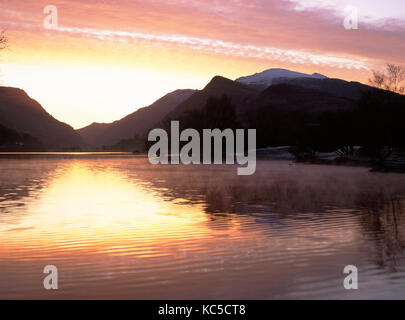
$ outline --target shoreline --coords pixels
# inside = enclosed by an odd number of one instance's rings
[[[257,160],[275,161],[279,160],[288,161],[299,164],[327,165],[334,166],[360,167],[367,168],[372,172],[393,173],[405,173],[405,159],[402,161],[397,161],[394,165],[387,160],[387,165],[383,167],[378,167],[370,158],[359,159],[341,160],[336,158],[332,159],[328,153],[329,157],[320,155],[320,157],[312,160],[296,160],[293,156],[288,153],[282,152],[276,152],[285,149],[285,147],[280,147],[276,148],[272,148],[274,152],[269,152],[270,148],[263,150],[257,150]],[[71,152],[67,151],[35,152],[36,151],[27,152],[0,151],[0,158],[11,158],[16,156],[23,158],[44,157],[60,156],[68,158],[92,156],[120,156],[143,157],[147,157],[149,153],[137,152],[126,152],[86,151],[77,151]]]

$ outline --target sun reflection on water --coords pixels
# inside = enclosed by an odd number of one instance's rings
[[[146,159],[120,155],[107,155],[103,158],[89,155],[85,157],[57,158],[1,159],[0,190],[0,298],[109,298],[168,299],[207,298],[232,299],[290,297],[347,297],[347,293],[341,291],[341,275],[344,264],[356,264],[368,271],[362,275],[371,288],[366,294],[380,295],[381,290],[372,286],[394,270],[397,277],[405,274],[403,249],[405,224],[402,198],[393,198],[405,190],[401,177],[396,175],[376,175],[359,168],[331,168],[320,166],[292,166],[287,162],[258,162],[259,175],[239,180],[233,168],[205,166],[199,167],[173,166],[151,167]],[[57,265],[61,276],[60,291],[47,293],[42,286],[42,269],[47,264]],[[391,288],[394,296],[405,286],[405,280]]]

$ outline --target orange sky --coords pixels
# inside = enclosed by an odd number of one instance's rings
[[[232,79],[274,67],[280,67],[307,73],[319,72],[328,76],[367,82],[371,69],[380,68],[387,62],[405,64],[405,3],[401,0],[373,1],[367,0],[338,1],[298,0],[139,0],[38,1],[26,0],[0,1],[0,27],[7,29],[11,47],[0,54],[3,85],[20,87],[43,105],[45,109],[58,119],[78,128],[94,122],[111,122],[151,103],[162,95],[179,88],[201,88],[214,76],[219,74]],[[359,30],[346,30],[343,26],[345,3],[357,6],[359,14]],[[43,27],[44,9],[47,5],[54,5],[58,10],[58,29],[49,31]]]

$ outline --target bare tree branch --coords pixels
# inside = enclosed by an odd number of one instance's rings
[[[370,85],[371,84],[376,87],[381,89],[385,89],[385,87],[386,77],[384,73],[379,71],[373,71],[373,76],[370,80],[369,78]]]
[[[369,80],[370,84],[378,88],[387,90],[395,92],[401,94],[405,94],[405,68],[398,65],[391,64],[387,63],[385,72],[373,71],[373,77]]]
[[[392,64],[387,64],[388,79],[389,85],[392,91],[399,93],[404,93],[404,88],[405,87],[400,84],[405,80],[405,69],[400,66]]]
[[[0,32],[0,50],[6,48],[8,44],[8,39],[5,34],[5,30],[4,30]]]

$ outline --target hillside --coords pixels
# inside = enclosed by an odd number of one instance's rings
[[[29,135],[30,134],[20,133],[0,125],[0,151],[24,151],[28,150],[33,151],[42,151],[45,149],[40,142],[35,138]]]
[[[290,79],[292,78],[278,78],[273,80],[274,85],[278,84],[285,83],[292,85],[299,86],[310,89],[312,89],[342,97],[354,100],[359,100],[363,93],[370,91],[372,87],[362,84],[358,82],[351,82],[339,79],[330,79],[298,78]]]
[[[268,107],[271,108],[276,108],[285,112],[292,112],[296,111],[307,112],[320,112],[333,111],[341,109],[348,109],[353,108],[355,104],[353,100],[341,97],[328,93],[317,90],[289,84],[283,83],[270,86],[248,102],[244,109],[247,111],[256,108]]]
[[[26,134],[36,139],[48,150],[57,150],[83,147],[84,143],[80,136],[74,131],[72,127],[55,119],[36,101],[32,99],[21,89],[6,87],[0,87],[0,125],[19,134]]]
[[[204,89],[195,93],[189,98],[175,108],[172,112],[167,115],[166,119],[175,119],[187,112],[200,109],[204,107],[210,97],[219,98],[225,95],[231,100],[231,102],[238,106],[242,106],[251,98],[257,95],[259,91],[254,88],[245,85],[220,76],[216,76],[208,83]]]
[[[256,74],[251,75],[238,78],[236,81],[243,84],[256,87],[260,89],[264,89],[273,84],[275,84],[275,80],[280,78],[287,79],[309,78],[310,79],[327,79],[327,77],[319,73],[307,74],[280,68],[272,68]]]
[[[137,135],[143,135],[154,124],[160,121],[170,112],[182,102],[195,93],[195,90],[177,90],[166,95],[155,102],[151,105],[140,109],[118,121],[106,124],[94,123],[77,131],[89,145],[96,147],[100,147],[117,143],[121,140],[133,138]]]

